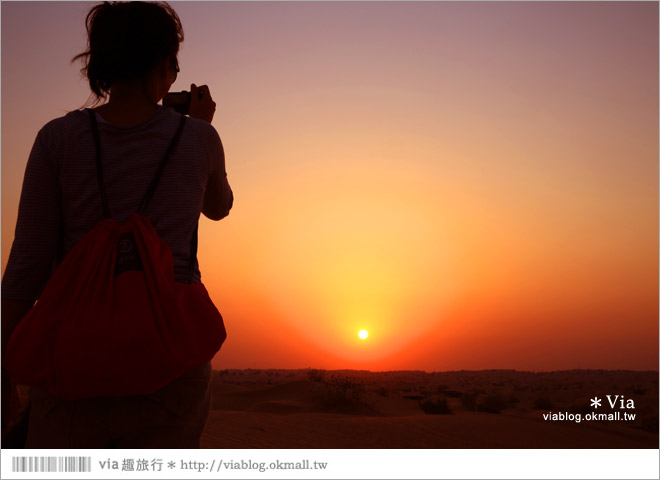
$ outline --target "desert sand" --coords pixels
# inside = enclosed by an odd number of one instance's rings
[[[253,370],[215,370],[213,381],[213,406],[202,440],[201,448],[326,448],[331,449],[354,448],[410,448],[415,449],[468,448],[658,448],[658,372],[587,370],[548,372],[524,372],[504,370],[439,372],[403,371],[389,372],[302,370]],[[585,420],[587,413],[616,414],[622,419]],[[560,413],[573,419],[545,420],[544,416]],[[591,407],[591,398],[601,398],[601,407]],[[635,414],[634,420],[624,418],[624,414]]]

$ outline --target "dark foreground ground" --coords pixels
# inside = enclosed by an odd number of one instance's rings
[[[535,373],[506,370],[441,372],[398,371],[391,372],[306,370],[227,370],[214,372],[213,389],[213,409],[202,439],[202,448],[376,448],[425,448],[658,448],[658,372],[583,370]],[[592,407],[590,400],[597,397],[602,401],[599,408]],[[609,415],[591,420],[586,417],[595,413]],[[607,396],[615,403],[612,408]]]

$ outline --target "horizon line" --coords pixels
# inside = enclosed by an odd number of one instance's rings
[[[499,368],[493,369],[481,369],[471,370],[467,369],[455,370],[435,370],[431,371],[416,369],[386,370],[373,370],[345,368],[333,369],[316,368],[312,367],[290,368],[259,368],[255,367],[243,368],[228,368],[218,369],[214,367],[211,370],[219,372],[226,371],[311,371],[340,372],[344,371],[353,372],[384,373],[400,373],[409,372],[432,374],[438,373],[487,372],[505,372],[528,373],[556,373],[581,371],[600,372],[626,372],[653,373],[660,374],[660,370],[646,369],[642,370],[636,369],[614,369],[592,368],[578,368],[555,370],[523,370]]]

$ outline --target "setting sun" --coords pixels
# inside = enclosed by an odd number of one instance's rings
[[[366,339],[368,336],[368,332],[365,330],[361,330],[358,334],[361,339]]]

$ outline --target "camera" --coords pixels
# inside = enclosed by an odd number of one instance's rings
[[[189,114],[191,99],[191,92],[185,91],[179,92],[171,92],[167,93],[163,100],[163,106],[171,107],[176,111],[184,115],[188,115]]]

